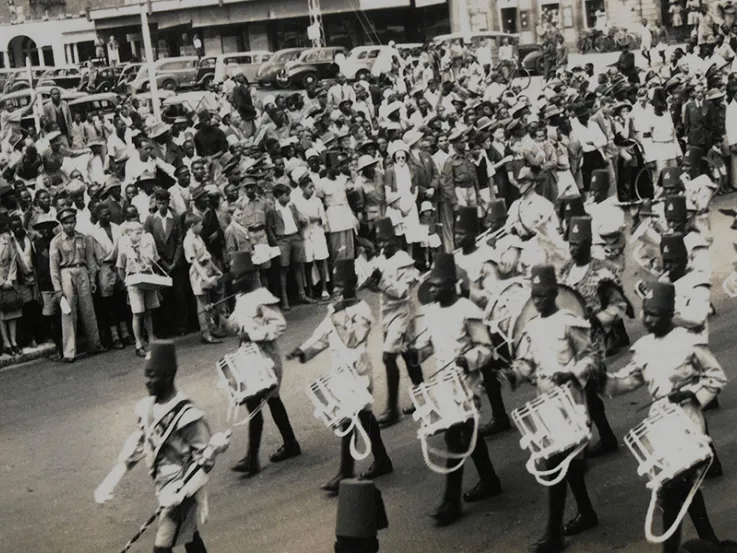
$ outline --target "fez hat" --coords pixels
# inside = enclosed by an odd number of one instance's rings
[[[384,503],[380,492],[375,486],[374,481],[352,479],[343,479],[340,484],[339,495],[339,500],[336,519],[336,538],[361,539],[371,540],[376,538],[378,530],[389,527]]]
[[[494,199],[489,202],[488,208],[488,212],[490,220],[495,221],[505,220],[507,216],[507,210],[505,201],[502,199]]]
[[[683,234],[679,233],[674,233],[670,234],[662,235],[660,246],[661,254],[663,260],[671,260],[676,261],[688,259],[688,253],[683,238]]]
[[[479,227],[478,212],[476,207],[468,207],[464,206],[459,208],[455,224],[456,228],[470,234],[477,235],[479,231]]]
[[[666,221],[684,221],[687,217],[687,209],[685,196],[673,195],[671,196],[667,196],[664,201],[664,213]]]
[[[453,254],[441,252],[436,255],[432,269],[431,267],[430,279],[439,282],[451,282],[455,283],[458,279],[456,266]]]
[[[231,260],[230,273],[233,278],[233,282],[237,287],[240,292],[245,293],[251,292],[261,287],[260,279],[257,268],[253,262],[251,252],[236,252]]]
[[[145,368],[151,367],[158,371],[168,373],[176,373],[178,367],[176,353],[176,347],[173,341],[167,340],[158,340],[152,342],[149,347],[149,351],[145,359]]]
[[[657,282],[657,281],[650,284],[649,289],[643,301],[643,307],[645,308],[649,307],[662,310],[674,311],[675,305],[675,288],[673,284],[669,283]]]
[[[591,242],[592,238],[592,219],[588,216],[575,216],[570,219],[568,237],[569,242],[574,239],[578,240],[580,242]]]
[[[542,290],[557,289],[557,280],[555,272],[555,268],[551,265],[536,265],[531,268],[531,284],[532,290]]]
[[[700,147],[696,146],[688,146],[683,158],[683,162],[688,162],[691,167],[696,167],[700,166],[703,156],[703,151]]]
[[[599,169],[592,171],[591,177],[590,188],[593,191],[608,190],[610,185],[609,178],[609,171],[605,169]]]
[[[375,223],[376,235],[377,240],[389,240],[395,237],[394,225],[390,217],[379,218]]]
[[[667,167],[662,170],[659,179],[659,186],[662,188],[682,188],[681,180],[682,170],[677,167]]]
[[[344,285],[347,283],[355,283],[357,280],[357,276],[355,270],[355,264],[353,259],[339,259],[334,262],[333,268],[335,281]]]
[[[573,217],[586,215],[583,199],[579,194],[575,196],[568,196],[561,199],[564,204],[564,219],[568,221]]]

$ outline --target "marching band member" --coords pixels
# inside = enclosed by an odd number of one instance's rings
[[[675,324],[673,318],[676,310],[677,292],[673,284],[656,282],[652,284],[643,302],[643,322],[648,334],[637,341],[632,348],[632,358],[629,364],[615,374],[604,374],[605,378],[600,387],[609,397],[630,392],[646,384],[652,400],[667,399],[682,406],[692,420],[706,433],[706,423],[701,409],[716,397],[727,381],[724,371],[708,347],[698,336]],[[691,472],[662,489],[663,528],[669,528],[675,520],[692,486],[694,474]],[[698,489],[688,510],[699,537],[715,543],[719,543],[707,515],[703,494]],[[680,526],[678,531],[663,544],[663,553],[676,553],[680,547]],[[715,454],[713,467],[719,462]]]
[[[608,170],[596,170],[592,172],[591,195],[584,205],[585,210],[592,220],[592,256],[597,259],[610,261],[617,270],[617,274],[620,278],[624,272],[625,260],[624,250],[626,243],[624,232],[626,225],[625,211],[618,205],[616,196],[607,196],[610,187]]]
[[[709,243],[701,233],[689,221],[687,200],[685,196],[666,196],[663,203],[664,217],[668,226],[669,232],[682,234],[687,251],[690,270],[702,272],[707,280],[711,279],[712,270],[709,252]]]
[[[528,322],[525,332],[528,338],[529,347],[522,347],[511,369],[505,372],[514,390],[519,380],[526,379],[537,387],[538,394],[549,392],[557,386],[571,383],[580,403],[584,401],[582,390],[587,387],[588,379],[598,369],[590,336],[590,324],[567,310],[558,308],[556,303],[558,284],[553,265],[544,265],[531,268],[531,293],[538,315]],[[545,534],[532,548],[533,553],[558,553],[564,549],[564,535],[575,535],[598,525],[598,518],[591,503],[585,483],[585,461],[580,457],[571,462],[565,480],[554,486],[548,488],[548,516]],[[567,485],[571,488],[578,510],[577,515],[563,526]],[[553,458],[550,466],[558,466],[560,459]]]
[[[358,374],[369,378],[369,391],[372,391],[372,369],[368,345],[373,319],[369,305],[356,297],[357,278],[353,259],[344,259],[335,261],[334,270],[334,283],[342,289],[342,299],[327,307],[327,315],[308,340],[287,355],[287,359],[298,358],[303,364],[329,347],[335,364],[352,363]],[[359,412],[359,419],[370,438],[374,461],[370,468],[360,476],[365,479],[372,479],[393,472],[393,466],[382,440],[378,422],[369,408]],[[340,465],[337,475],[320,488],[332,494],[337,494],[342,480],[354,477],[355,462],[350,452],[351,432],[342,438],[341,446]]]
[[[428,345],[435,352],[435,365],[440,371],[454,363],[462,370],[466,388],[472,393],[477,409],[480,403],[479,396],[482,381],[479,369],[490,362],[493,352],[488,345],[474,342],[467,325],[482,321],[483,313],[473,302],[458,295],[456,289],[458,274],[452,254],[438,253],[429,277],[430,292],[433,302],[427,309],[426,318],[430,343]],[[462,514],[462,498],[469,503],[492,497],[502,493],[501,484],[492,464],[485,441],[478,438],[471,456],[480,478],[478,484],[462,496],[463,466],[447,475],[442,503],[433,514],[438,526],[446,526],[457,520]],[[473,439],[471,421],[450,427],[444,434],[449,453],[464,453]],[[457,459],[448,459],[447,464],[449,468],[457,464]]]
[[[683,234],[675,233],[663,236],[660,246],[663,267],[665,271],[661,281],[673,283],[675,290],[675,309],[673,319],[674,324],[685,328],[698,336],[704,344],[708,344],[708,318],[710,307],[711,284],[702,271],[688,270],[688,254]]]
[[[107,478],[95,492],[95,500],[100,504],[112,499],[115,484],[144,457],[154,482],[157,498],[163,508],[158,519],[159,524],[153,548],[154,553],[171,553],[174,547],[184,543],[187,553],[207,553],[197,527],[197,511],[200,504],[204,515],[207,511],[206,497],[200,491],[207,481],[207,474],[214,466],[214,454],[226,448],[227,444],[208,452],[211,437],[209,428],[203,412],[195,406],[187,396],[176,389],[174,382],[177,370],[175,344],[168,341],[152,342],[144,364],[146,387],[150,396],[140,401],[135,408],[139,427],[128,439],[119,456],[119,463],[108,478],[118,473],[111,484]],[[186,483],[183,477],[198,465],[200,469]]]
[[[523,243],[519,236],[512,234],[504,233],[500,236],[495,235],[505,228],[507,217],[507,211],[504,199],[493,199],[490,201],[487,215],[488,225],[492,236],[486,243],[494,249],[494,259],[496,263],[497,279],[502,280],[518,276],[520,255],[523,248]]]
[[[517,177],[518,186],[521,197],[513,202],[509,209],[505,227],[510,234],[516,234],[524,243],[524,247],[520,257],[520,262],[526,273],[530,267],[541,262],[546,262],[557,257],[565,258],[567,247],[558,230],[558,223],[554,205],[548,200],[535,191],[536,181],[531,169],[523,167]]]
[[[480,223],[477,209],[469,207],[460,207],[455,225],[455,242],[461,249],[454,254],[456,267],[462,269],[468,277],[469,285],[467,292],[469,299],[481,309],[485,309],[490,294],[494,294],[494,285],[498,279],[494,263],[496,255],[495,250],[485,243],[477,244]],[[504,403],[501,392],[502,387],[492,367],[495,360],[491,359],[490,363],[483,365],[480,369],[492,410],[492,419],[479,431],[484,438],[511,429],[511,424]]]
[[[592,221],[590,217],[573,217],[570,222],[569,240],[571,259],[562,266],[558,281],[576,290],[584,300],[588,317],[591,324],[591,340],[596,362],[600,369],[605,370],[605,358],[607,354],[629,345],[629,338],[623,323],[623,318],[627,312],[629,304],[623,293],[620,280],[615,270],[608,262],[593,258],[591,254],[592,242]],[[585,389],[586,405],[591,419],[599,433],[599,441],[587,450],[588,457],[598,457],[617,450],[619,445],[608,421],[603,402],[597,393],[592,381]]]
[[[415,332],[414,326],[415,316],[410,291],[418,281],[419,273],[411,256],[401,249],[400,239],[395,235],[394,226],[390,218],[377,219],[375,227],[377,242],[382,251],[370,280],[371,286],[380,293],[380,313],[383,338],[383,361],[387,371],[388,403],[387,409],[378,419],[380,425],[385,428],[396,424],[399,419],[399,383],[400,377],[397,356],[401,355],[406,365],[408,374],[413,385],[423,382],[422,369],[412,349],[407,349],[408,342],[413,339]]]
[[[264,355],[268,356],[274,363],[273,369],[280,387],[283,375],[283,365],[277,340],[286,330],[286,322],[283,315],[278,308],[279,300],[266,289],[262,287],[257,266],[253,264],[250,252],[237,252],[231,262],[232,284],[237,293],[234,309],[226,324],[229,331],[238,335],[241,343],[252,342],[256,344]],[[276,388],[266,400],[273,419],[283,439],[283,444],[270,458],[271,462],[276,463],[301,455],[301,448],[295,436],[288,414]],[[231,470],[242,473],[244,478],[251,478],[260,472],[259,453],[263,431],[264,419],[260,410],[251,420],[248,426],[249,437],[247,454]],[[249,412],[258,409],[263,397],[247,399],[246,406]]]

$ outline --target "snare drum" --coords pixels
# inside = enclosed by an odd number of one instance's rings
[[[418,434],[427,466],[436,473],[445,474],[459,469],[475,448],[478,431],[479,414],[474,402],[472,393],[468,390],[458,367],[453,365],[441,371],[432,378],[410,389],[410,396],[415,409],[412,418],[420,423]],[[474,427],[473,436],[467,452],[462,454],[452,454],[429,447],[428,439],[447,430],[451,427],[473,421]],[[431,454],[447,459],[459,459],[458,464],[450,468],[435,463],[431,458]]]
[[[225,390],[228,397],[228,421],[232,420],[234,414],[238,407],[243,405],[251,398],[264,397],[278,387],[278,379],[274,371],[274,363],[272,359],[263,353],[257,344],[250,342],[241,345],[235,352],[226,355],[216,363],[220,379],[219,387]],[[245,423],[242,421],[233,425],[237,426]]]
[[[350,433],[355,429],[360,433],[367,447],[364,452],[358,452],[356,445],[356,438],[354,433],[351,443],[351,453],[356,460],[361,460],[367,457],[371,451],[369,439],[358,418],[358,414],[371,406],[373,399],[368,389],[369,383],[368,377],[359,375],[351,365],[343,364],[333,369],[330,373],[319,378],[307,386],[307,395],[315,407],[314,416],[322,421],[337,436],[342,438]]]
[[[570,463],[587,445],[591,437],[591,433],[585,406],[577,403],[574,399],[570,385],[556,387],[551,391],[541,395],[512,412],[512,420],[522,435],[520,442],[521,448],[529,450],[531,455],[526,465],[527,469],[541,485],[552,486],[562,481],[566,474]],[[549,470],[541,470],[537,468],[538,462],[548,460],[555,456],[566,454],[565,458],[556,468]]]
[[[651,489],[651,499],[645,522],[645,532],[647,540],[652,543],[662,543],[669,539],[677,530],[686,514],[695,494],[703,481],[714,458],[710,438],[703,433],[700,427],[693,422],[683,408],[665,399],[655,403],[651,409],[651,415],[627,434],[624,441],[638,462],[638,474],[648,477],[647,488]],[[655,509],[658,503],[658,492],[666,484],[692,471],[696,473],[691,489],[671,527],[661,535],[655,535],[652,529]]]

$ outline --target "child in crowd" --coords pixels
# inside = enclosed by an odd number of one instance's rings
[[[209,298],[211,290],[215,287],[222,273],[213,262],[211,257],[201,236],[202,228],[202,217],[193,213],[186,213],[184,220],[186,233],[183,243],[184,256],[187,262],[191,264],[189,274],[191,287],[197,303],[198,315],[202,343],[213,344],[221,343],[221,340],[214,338],[211,333],[211,329],[214,325],[206,309],[210,302]]]
[[[121,226],[121,231],[126,240],[121,240],[119,244],[120,249],[117,262],[117,267],[121,280],[125,281],[126,277],[139,273],[152,273],[159,258],[159,255],[152,238],[147,232],[144,238],[143,225],[136,221],[128,221]],[[135,342],[135,353],[140,357],[146,357],[145,343],[143,337],[143,326],[150,341],[155,340],[151,312],[160,305],[157,291],[144,289],[137,286],[127,286],[128,299],[133,318],[132,323]]]
[[[329,295],[326,288],[329,281],[328,259],[329,255],[325,231],[327,221],[324,207],[322,202],[315,194],[315,187],[310,177],[309,172],[305,169],[304,173],[300,178],[298,183],[302,191],[303,199],[300,205],[302,213],[307,219],[307,225],[304,230],[305,254],[306,262],[312,266],[307,272],[313,292],[312,297],[316,297],[314,290],[316,284],[312,278],[312,274],[318,269],[322,283],[322,289],[321,300],[329,300]]]

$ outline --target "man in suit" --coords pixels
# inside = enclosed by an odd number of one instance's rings
[[[72,118],[67,101],[62,101],[59,88],[54,88],[50,91],[51,101],[44,104],[43,109],[44,116],[46,120],[56,123],[60,132],[66,141],[66,146],[69,147],[69,134],[72,127]]]
[[[244,120],[252,120],[256,113],[249,88],[247,79],[243,73],[239,73],[234,76],[234,79],[236,85],[232,92],[233,104],[236,110]]]
[[[715,106],[710,102],[705,101],[705,88],[702,83],[695,86],[692,100],[688,101],[684,107],[684,129],[687,145],[700,147],[705,152],[709,151],[713,144],[713,135],[718,134],[717,121],[718,117]]]
[[[182,159],[183,154],[180,147],[173,140],[170,131],[170,126],[165,123],[161,122],[155,124],[150,131],[149,135],[152,140],[153,150],[153,155],[166,163],[176,168],[183,164]]]
[[[144,226],[145,231],[152,235],[160,258],[158,263],[172,279],[173,283],[172,287],[162,289],[163,300],[162,305],[163,309],[157,310],[156,314],[166,314],[156,324],[157,328],[161,328],[166,332],[172,333],[176,332],[180,335],[186,334],[187,326],[187,299],[188,273],[183,254],[183,246],[184,232],[181,218],[177,217],[169,207],[170,195],[167,190],[159,189],[155,194],[157,211],[147,217]],[[176,324],[177,328],[172,327]]]
[[[625,44],[622,48],[622,50],[616,65],[620,72],[627,78],[630,83],[639,84],[638,69],[635,63],[635,59],[634,54],[630,51],[629,46]]]
[[[103,195],[104,199],[103,202],[109,208],[110,214],[110,219],[112,223],[119,225],[123,223],[125,219],[125,215],[124,211],[125,207],[125,200],[121,197],[122,185],[120,179],[115,176],[109,176],[105,184]]]

